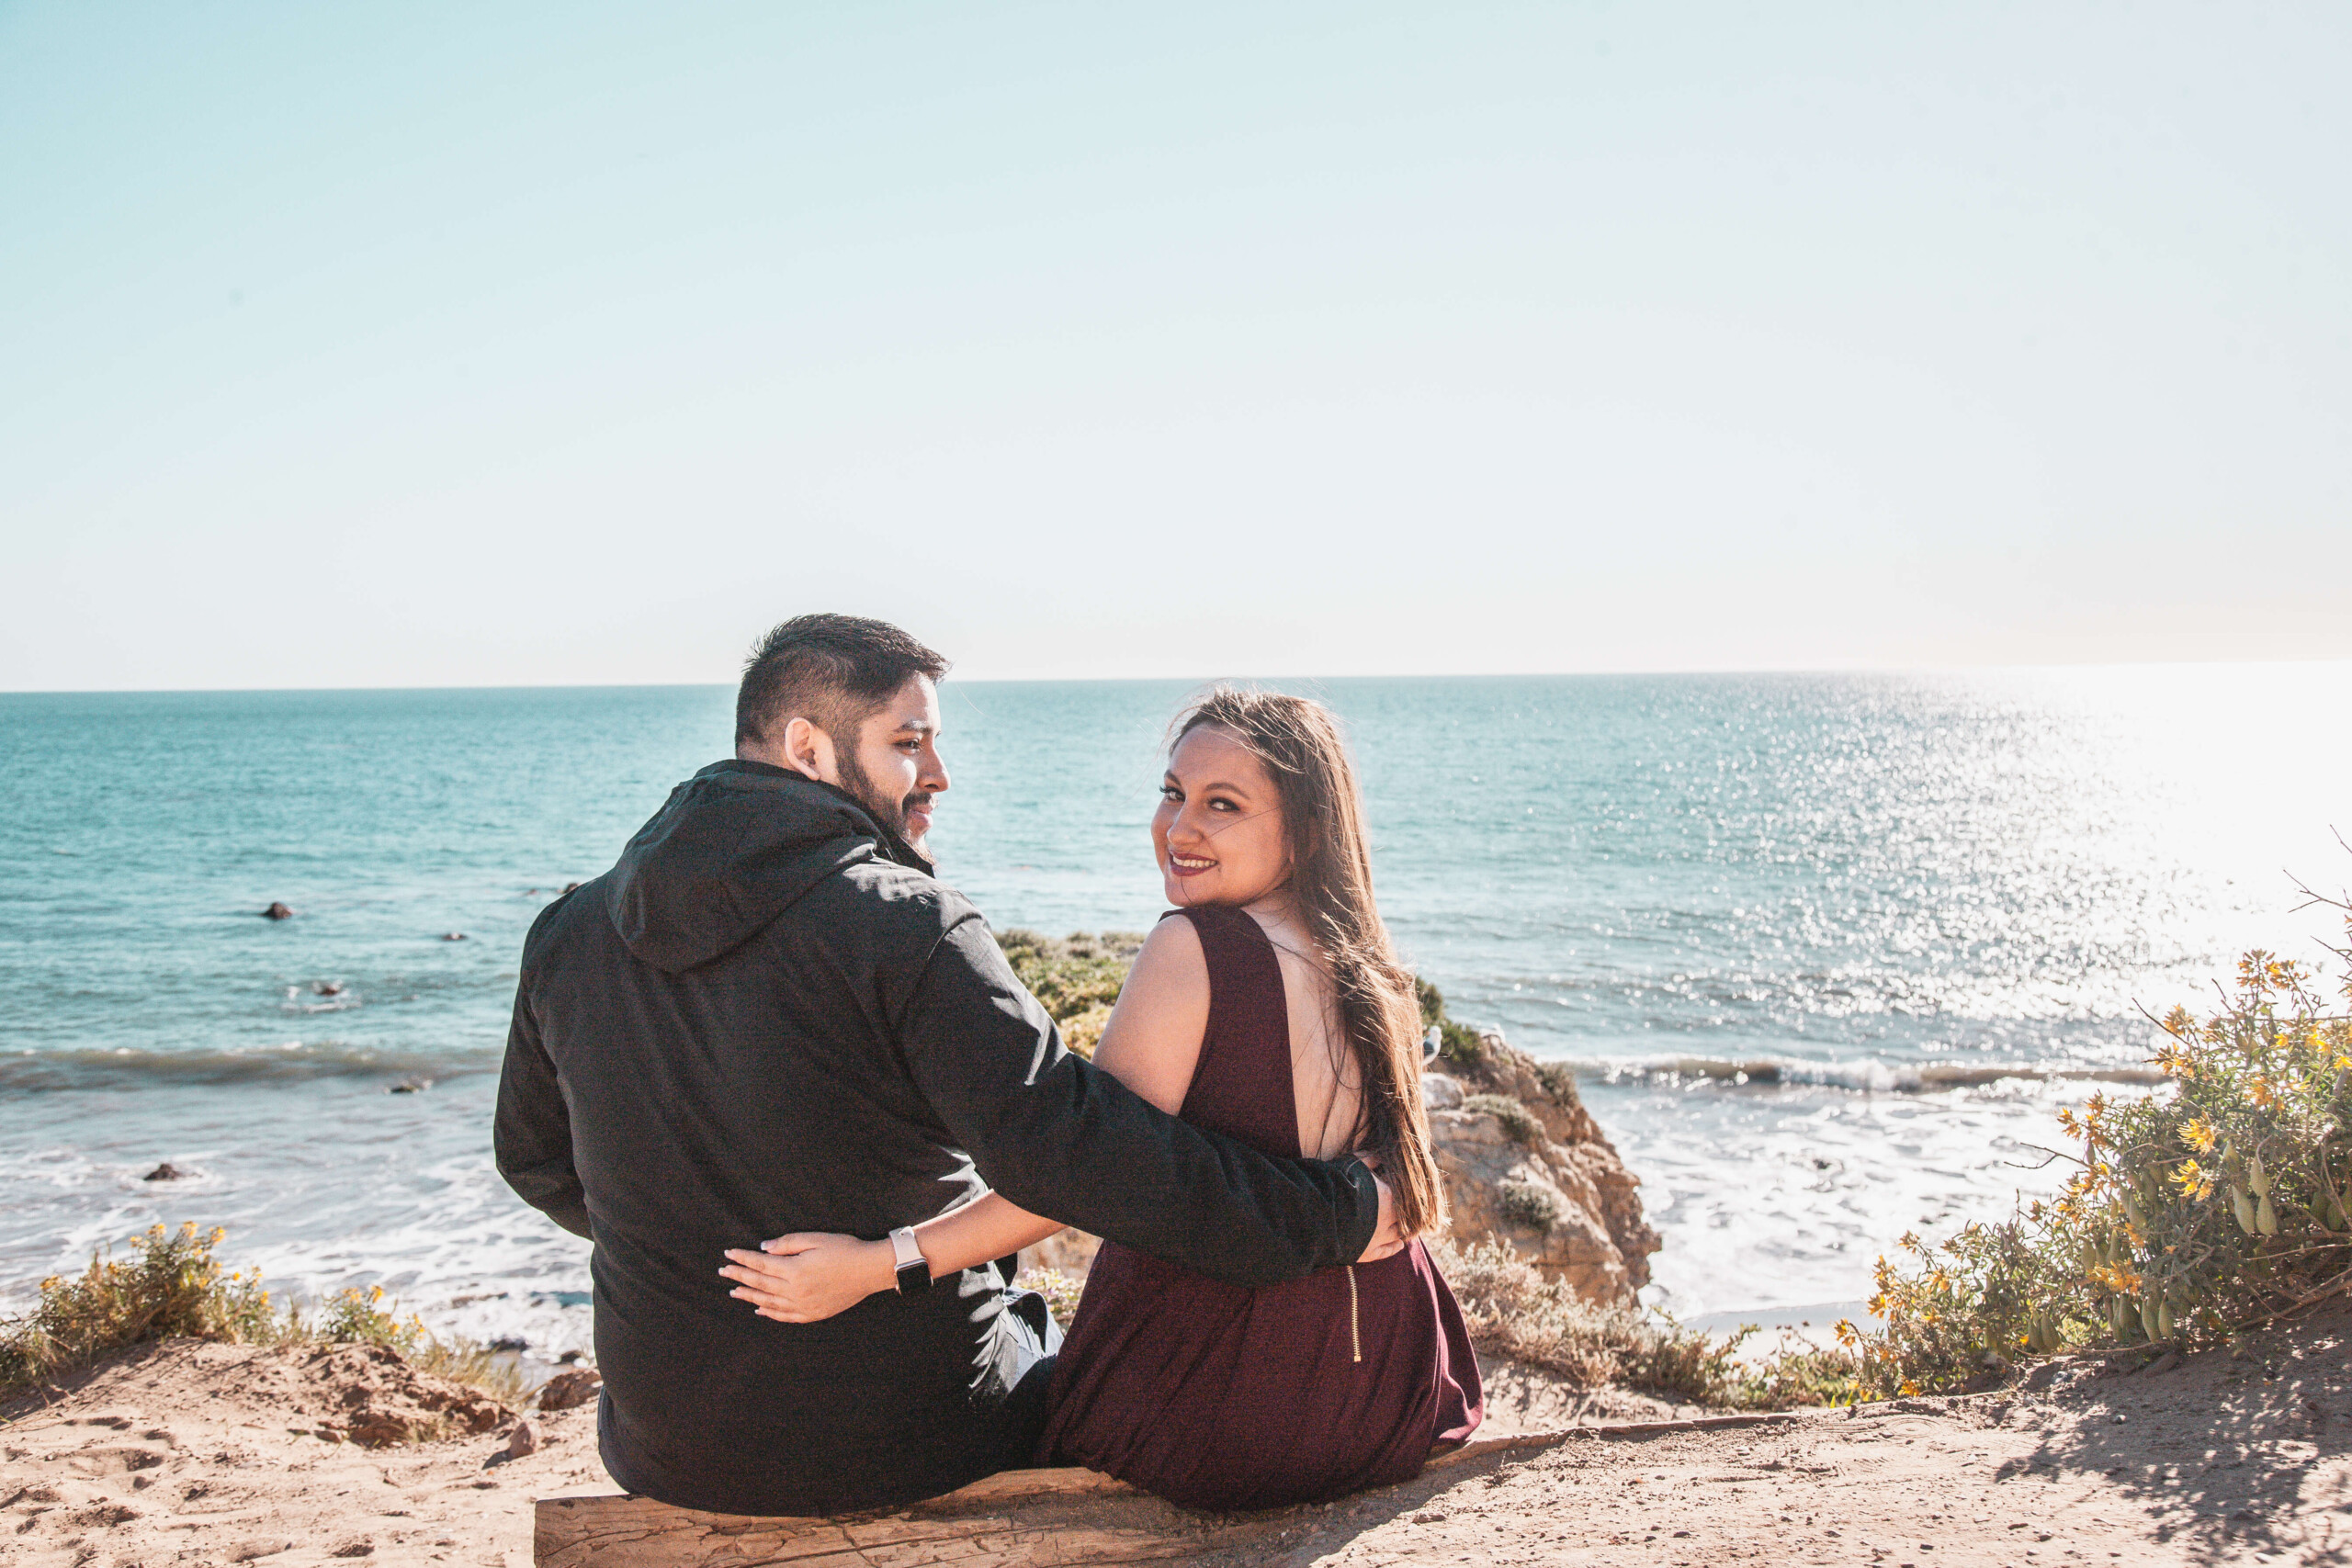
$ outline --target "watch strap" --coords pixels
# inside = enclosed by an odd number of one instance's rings
[[[931,1267],[922,1251],[912,1227],[900,1226],[888,1233],[894,1257],[896,1288],[901,1294],[915,1291],[927,1291],[932,1285]]]

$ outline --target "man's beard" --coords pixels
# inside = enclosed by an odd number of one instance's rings
[[[854,756],[837,752],[837,767],[841,776],[841,787],[859,801],[888,832],[912,846],[914,842],[909,834],[909,811],[914,807],[926,804],[933,798],[928,792],[917,791],[894,800],[876,786]]]

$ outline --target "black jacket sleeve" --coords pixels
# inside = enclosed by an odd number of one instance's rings
[[[952,924],[917,980],[899,1021],[899,1044],[918,1086],[990,1187],[1019,1206],[1231,1283],[1262,1287],[1357,1259],[1377,1226],[1378,1197],[1371,1174],[1359,1163],[1277,1158],[1163,1112],[1062,1045],[1057,1028],[1015,976],[976,912]]]
[[[529,1007],[529,977],[527,968],[518,992],[502,1070],[495,1113],[493,1143],[498,1171],[515,1192],[566,1230],[584,1237],[592,1235],[584,1191],[574,1167],[569,1110]]]

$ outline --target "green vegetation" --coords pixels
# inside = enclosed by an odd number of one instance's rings
[[[999,943],[1018,977],[1061,1028],[1066,1044],[1090,1059],[1144,937],[1133,932],[1077,933],[1059,940],[1020,927],[998,933]],[[1442,1060],[1461,1068],[1480,1062],[1485,1051],[1476,1031],[1447,1017],[1442,991],[1425,980],[1417,982],[1423,1026],[1440,1029]],[[1566,1083],[1568,1100],[1573,1100],[1573,1076],[1564,1067],[1545,1067],[1545,1085],[1558,1093],[1555,1079]]]
[[[1885,1326],[1872,1335],[1839,1325],[1861,1380],[1883,1393],[1964,1389],[1995,1380],[2016,1359],[2069,1349],[2208,1346],[2352,1287],[2352,1018],[2328,1006],[2304,966],[2256,951],[2246,955],[2218,1011],[2200,1021],[2178,1007],[2161,1021],[2166,1039],[2155,1056],[2170,1091],[2116,1102],[2097,1095],[2079,1111],[2062,1110],[2060,1126],[2081,1148],[2066,1188],[2054,1201],[2027,1202],[2006,1222],[1972,1225],[1938,1247],[1905,1236],[1901,1260],[1881,1258],[1872,1308]]]
[[[1995,1386],[2029,1358],[2074,1350],[2191,1348],[2213,1343],[2352,1290],[2352,1010],[2330,1002],[2307,967],[2258,951],[2245,956],[2218,1010],[2200,1020],[2178,1007],[2161,1021],[2165,1039],[2154,1058],[2168,1082],[2156,1093],[2060,1111],[2058,1124],[2080,1153],[2058,1153],[2076,1168],[2057,1199],[2026,1202],[2002,1223],[1972,1224],[1938,1247],[1910,1235],[1877,1266],[1872,1330],[1840,1322],[1836,1346],[1742,1357],[1751,1328],[1715,1342],[1632,1313],[1592,1307],[1491,1241],[1454,1254],[1445,1269],[1483,1344],[1580,1382],[1618,1381],[1720,1406],[1775,1408]],[[1500,1204],[1507,1217],[1542,1230],[1544,1216],[1508,1182]],[[1520,1137],[1504,1096],[1476,1095],[1465,1106],[1495,1114]],[[1442,997],[1424,984],[1424,1017],[1443,1026]],[[2352,947],[2331,949],[2348,962],[2341,998],[2352,1004]],[[2352,934],[2352,903],[2312,897],[2343,911]]]
[[[266,1342],[275,1337],[277,1319],[258,1276],[224,1275],[210,1252],[222,1232],[200,1235],[191,1224],[174,1235],[156,1225],[141,1238],[139,1258],[127,1262],[96,1254],[84,1276],[43,1280],[38,1303],[30,1313],[0,1325],[0,1393],[14,1392],[42,1377],[85,1366],[115,1348],[168,1337],[187,1336],[239,1342]]]
[[[2220,1011],[2200,1021],[2180,1008],[2162,1021],[2167,1042],[2157,1055],[2171,1092],[2060,1111],[2061,1127],[2082,1149],[2065,1192],[1996,1224],[1970,1225],[1939,1247],[1906,1235],[1896,1257],[1878,1261],[1873,1331],[1841,1322],[1837,1347],[1743,1355],[1753,1328],[1714,1341],[1643,1314],[1592,1306],[1493,1240],[1446,1254],[1445,1270],[1483,1345],[1585,1384],[1617,1382],[1699,1403],[1738,1408],[1781,1408],[1990,1386],[2028,1358],[2069,1349],[2206,1345],[2352,1286],[2352,1020],[2324,1005],[2305,968],[2258,952],[2247,956]],[[1056,940],[1012,930],[1000,939],[1018,975],[1059,1022],[1070,1045],[1090,1055],[1141,938],[1124,934]],[[1442,1060],[1474,1077],[1487,1053],[1476,1031],[1447,1017],[1442,992],[1420,981],[1422,1022],[1440,1031]],[[1505,1217],[1541,1232],[1558,1221],[1547,1192],[1506,1181],[1498,1201]],[[1482,1092],[1464,1107],[1496,1115],[1511,1137],[1533,1145],[1543,1125],[1518,1099]],[[1577,1103],[1573,1074],[1558,1065],[1537,1064],[1538,1080],[1562,1104]]]
[[[1416,981],[1423,1028],[1436,1027],[1440,1032],[1439,1061],[1457,1066],[1469,1066],[1480,1061],[1486,1052],[1476,1031],[1448,1017],[1442,990],[1423,978]]]
[[[1539,1147],[1546,1141],[1547,1134],[1544,1125],[1522,1101],[1510,1096],[1494,1093],[1482,1093],[1467,1096],[1460,1108],[1466,1111],[1490,1114],[1496,1118],[1505,1134],[1514,1141],[1531,1147]]]
[[[1861,1394],[1847,1359],[1835,1352],[1784,1352],[1758,1366],[1744,1363],[1740,1353],[1753,1330],[1745,1329],[1718,1342],[1640,1311],[1595,1305],[1519,1257],[1507,1244],[1489,1239],[1459,1250],[1435,1249],[1473,1335],[1483,1348],[1589,1388],[1618,1383],[1681,1401],[1722,1407],[1762,1409],[1851,1402]]]
[[[1065,1327],[1070,1325],[1083,1291],[1083,1281],[1059,1269],[1037,1268],[1022,1270],[1015,1283],[1019,1288],[1035,1291],[1044,1297],[1054,1319]]]
[[[1138,933],[1114,932],[1056,939],[1017,927],[999,934],[999,943],[1018,977],[1060,1027],[1066,1044],[1091,1060],[1134,958],[1145,939]]]
[[[1574,1070],[1565,1064],[1536,1062],[1533,1066],[1538,1082],[1555,1103],[1572,1108],[1582,1103]]]
[[[1532,1230],[1541,1235],[1548,1235],[1560,1219],[1557,1201],[1550,1189],[1529,1182],[1507,1178],[1499,1185],[1497,1196],[1497,1211],[1503,1220]]]
[[[415,1315],[400,1316],[379,1286],[365,1290],[346,1289],[329,1300],[323,1318],[314,1328],[306,1325],[298,1309],[288,1308],[283,1338],[324,1344],[364,1343],[391,1349],[416,1370],[480,1390],[504,1403],[520,1403],[526,1390],[521,1370],[511,1360],[484,1347],[461,1338],[441,1339],[431,1334]]]
[[[505,1402],[519,1399],[523,1383],[518,1370],[476,1345],[435,1339],[413,1315],[401,1320],[388,1307],[382,1289],[345,1290],[331,1299],[314,1325],[295,1305],[279,1312],[257,1271],[226,1271],[212,1253],[225,1233],[186,1224],[174,1233],[158,1224],[136,1239],[140,1256],[127,1262],[100,1250],[81,1277],[44,1279],[32,1311],[0,1324],[0,1397],[87,1366],[116,1350],[176,1336],[252,1345],[368,1343],[393,1350],[420,1371],[468,1384]]]

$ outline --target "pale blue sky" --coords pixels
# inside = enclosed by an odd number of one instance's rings
[[[892,616],[984,676],[1709,669],[2352,656],[2352,7],[2303,6],[0,6],[0,689],[728,681],[750,637],[783,615],[831,606]]]

